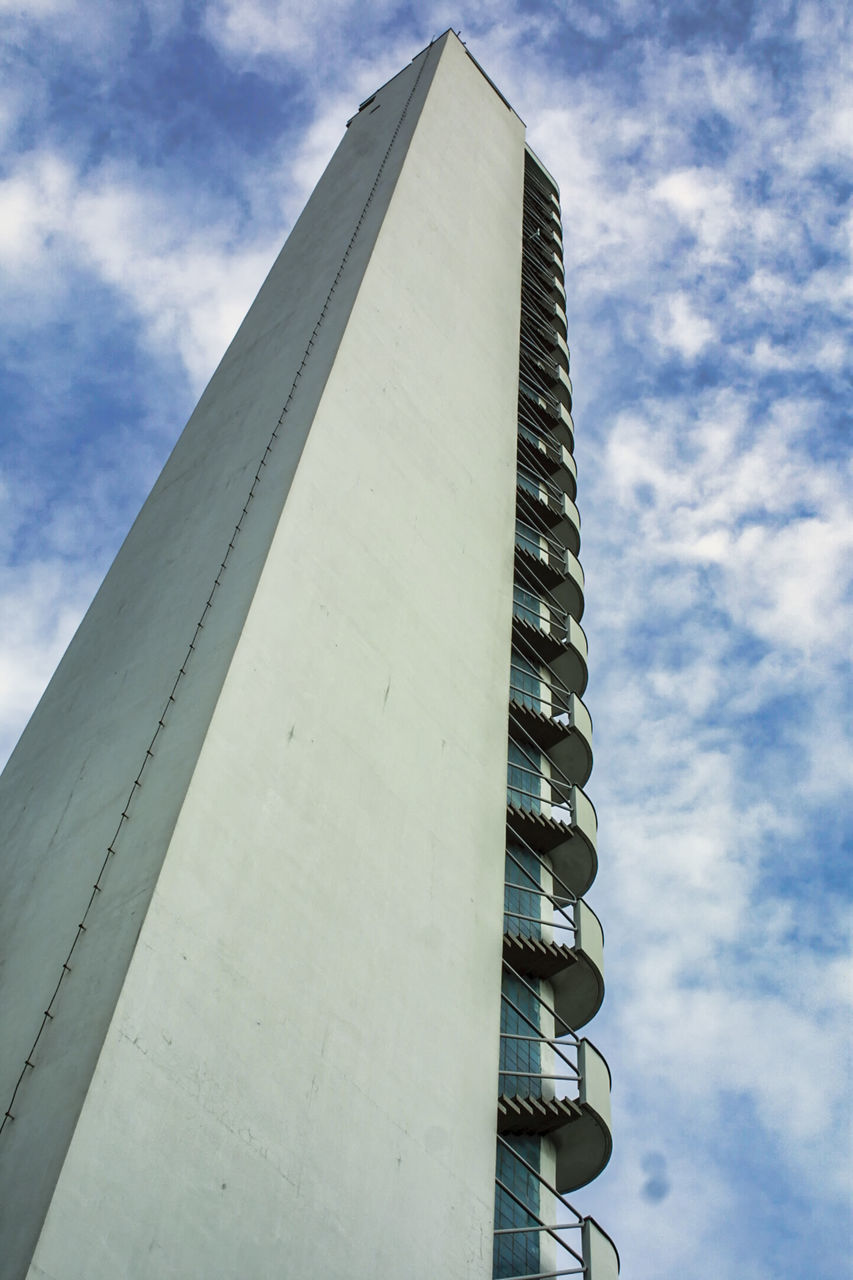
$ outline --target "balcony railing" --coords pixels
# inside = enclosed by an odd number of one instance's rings
[[[516,566],[513,609],[513,617],[526,631],[524,639],[532,651],[542,658],[567,688],[582,695],[587,683],[587,640],[582,628],[557,599],[533,574],[528,573],[525,565],[519,562]]]
[[[571,414],[562,402],[548,393],[542,395],[528,385],[522,377],[519,383],[518,411],[520,420],[537,425],[550,432],[560,442],[572,451],[574,444],[574,426]]]
[[[528,470],[523,464],[519,464],[517,475],[517,507],[521,515],[547,529],[557,542],[577,556],[580,546],[580,516],[574,503],[560,487]]]
[[[561,486],[572,500],[577,494],[577,476],[574,458],[564,444],[559,441],[548,428],[537,422],[532,414],[519,419],[518,430],[519,446],[518,450],[519,458],[531,465],[548,471],[550,475],[558,476]]]
[[[513,649],[510,676],[510,724],[516,726],[519,733],[547,754],[562,775],[576,784],[584,785],[590,776],[593,761],[592,744],[592,722],[588,710],[579,696],[570,690],[541,659],[532,645],[525,644],[525,636],[519,636]]]
[[[561,880],[579,897],[591,887],[597,871],[597,818],[594,807],[583,789],[563,775],[550,756],[525,740],[519,741],[521,730],[517,724],[511,723],[510,756],[508,760],[507,789],[508,828],[518,832],[524,840],[538,852],[549,856]]]
[[[617,1280],[620,1268],[618,1254],[613,1243],[593,1219],[578,1212],[549,1179],[520,1154],[513,1142],[499,1135],[496,1187],[495,1242],[493,1275],[496,1280],[550,1280],[564,1276],[583,1276],[585,1280]],[[520,1195],[509,1182],[526,1187],[528,1196]],[[542,1213],[543,1203],[550,1212],[546,1216]]]
[[[595,1178],[607,1164],[612,1150],[610,1111],[610,1072],[604,1059],[595,1047],[564,1024],[553,1004],[542,996],[537,987],[504,963],[505,984],[502,993],[501,1058],[499,1076],[498,1133],[548,1134],[556,1149],[556,1185],[560,1192],[573,1191]],[[543,1031],[543,1024],[554,1029],[549,1035]]]
[[[554,597],[571,617],[579,621],[583,614],[585,601],[583,570],[577,557],[562,543],[517,518],[515,543],[518,551],[529,558],[531,574],[539,584],[549,589]]]
[[[563,884],[553,867],[516,835],[507,845],[504,915],[504,960],[514,970],[528,977],[545,978],[551,983],[554,1007],[562,1024],[576,1031],[590,1021],[600,1007],[604,993],[603,933],[599,919],[585,901]]]

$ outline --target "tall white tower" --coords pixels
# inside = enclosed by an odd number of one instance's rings
[[[595,815],[580,787],[590,770],[582,609],[557,190],[525,145],[523,124],[452,33],[445,34],[361,106],[139,515],[0,780],[3,893],[0,909],[0,1278],[68,1280],[236,1278],[463,1280],[583,1268],[597,1280],[617,1274],[616,1255],[605,1234],[558,1199],[597,1173],[609,1154],[606,1067],[577,1029],[601,1001],[600,929],[579,897],[595,874]],[[510,702],[510,804],[506,795],[508,697]]]

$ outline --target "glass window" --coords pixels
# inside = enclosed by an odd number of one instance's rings
[[[511,974],[504,973],[502,980],[500,1066],[499,1093],[513,1096],[540,1097],[542,1093],[540,1044],[537,1038],[539,1026],[539,982],[535,979],[525,982]]]
[[[543,602],[533,593],[515,585],[513,590],[514,606],[514,612],[516,616],[536,627],[541,627]]]
[[[542,755],[532,746],[521,746],[510,738],[508,746],[508,803],[518,808],[534,812],[540,812],[542,808],[542,793],[544,782],[542,775]]]
[[[544,539],[537,530],[520,520],[516,520],[516,544],[541,560],[547,560],[547,549]]]
[[[513,648],[511,655],[511,690],[514,702],[537,711],[543,709],[542,684],[538,667],[532,662]]]
[[[506,932],[526,937],[541,937],[541,923],[542,899],[535,886],[541,885],[541,868],[535,854],[519,845],[511,843],[507,845],[504,909],[505,913],[504,928]]]
[[[529,1208],[529,1212],[499,1187],[496,1193],[495,1228],[534,1227],[540,1214],[540,1191],[538,1181],[502,1143],[498,1143],[496,1178],[507,1187]],[[538,1273],[540,1269],[539,1235],[537,1231],[520,1231],[516,1234],[495,1236],[493,1271],[495,1280],[506,1277]],[[538,1172],[540,1168],[541,1141],[538,1137],[516,1135],[507,1140],[510,1147]]]

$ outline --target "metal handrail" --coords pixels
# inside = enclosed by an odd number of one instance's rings
[[[527,790],[522,786],[508,783],[507,788],[508,792],[537,801],[541,804],[560,810],[566,810],[570,813],[568,819],[550,814],[548,816],[567,825],[571,825],[571,803],[569,799],[563,798],[554,799],[549,796],[543,796],[540,791]],[[513,764],[512,767],[550,783],[551,780],[526,766]],[[529,812],[540,812],[530,807],[526,807],[523,803],[515,804],[508,797],[508,803],[518,809]]]
[[[562,268],[563,264],[562,252],[554,247],[554,237],[550,237],[547,242],[541,227],[537,225],[533,231],[528,231],[525,222],[529,225],[533,221],[529,217],[523,220],[523,254],[530,253],[537,253],[542,255],[548,262],[552,256],[557,258]]]
[[[566,338],[551,321],[550,316],[547,320],[542,316],[540,311],[534,310],[525,297],[525,292],[523,289],[521,303],[522,323],[526,322],[537,327],[542,334],[554,333],[566,343]],[[552,345],[559,350],[559,342]]]
[[[568,717],[570,713],[568,707],[562,705],[555,699],[548,699],[527,689],[522,684],[514,683],[511,675],[509,688],[510,696],[510,702],[534,710],[525,699],[538,704],[537,714],[545,716],[567,730],[572,726],[568,723],[564,723],[562,717]],[[531,674],[520,667],[511,665],[511,672],[521,673],[527,675]],[[533,677],[540,679],[542,683],[549,683],[540,677]]]
[[[521,844],[527,852],[533,855],[540,866],[551,875],[552,881],[562,892],[568,901],[573,904],[582,901],[575,892],[562,879],[554,868],[548,865],[541,856],[517,830],[512,820],[508,818],[507,827],[511,834],[513,839]],[[507,849],[506,854],[511,857],[511,852]]]
[[[522,346],[520,352],[519,367],[528,379],[539,380],[542,388],[541,394],[550,400],[559,401],[550,388],[556,385],[567,390],[559,376],[560,366],[556,361],[540,356],[531,354]]]
[[[553,1238],[559,1246],[575,1260],[581,1262],[581,1270],[572,1269],[547,1273],[531,1273],[507,1278],[507,1280],[547,1280],[548,1277],[573,1274],[585,1274],[586,1268],[582,1257],[578,1253],[555,1233],[561,1230],[582,1229],[584,1219],[558,1192],[554,1192],[557,1200],[574,1214],[578,1220],[573,1223],[547,1225],[519,1196],[496,1177],[495,1182],[496,1186],[507,1195],[538,1225],[534,1228],[495,1228],[494,1234],[509,1234],[532,1231],[544,1232]],[[539,1176],[499,1134],[497,1139],[535,1175]]]
[[[552,443],[555,448],[561,446],[562,442],[550,424],[537,416],[533,411],[529,400],[520,396],[517,405],[517,415],[520,424],[524,424],[537,433],[546,443]],[[553,421],[557,421],[555,416]]]
[[[508,1280],[545,1280],[566,1275],[584,1275],[588,1272],[582,1255],[578,1253],[556,1232],[583,1229],[584,1217],[567,1200],[502,1137],[497,1134],[498,1140],[537,1180],[550,1193],[561,1206],[574,1216],[575,1221],[559,1224],[549,1224],[497,1176],[495,1180],[496,1187],[512,1200],[537,1226],[530,1227],[495,1228],[494,1235],[507,1235],[534,1232],[550,1236],[571,1259],[581,1264],[580,1268],[559,1269],[552,1272],[527,1273],[505,1278]]]
[[[510,1151],[510,1152],[539,1183],[560,1202],[561,1206],[575,1216],[576,1222],[565,1224],[567,1228],[575,1226],[579,1227],[583,1225],[584,1217],[543,1175],[526,1161],[499,1133],[496,1140]],[[535,1214],[528,1210],[531,1217],[536,1218]],[[527,1208],[522,1202],[521,1207]]]
[[[531,451],[525,454],[526,463],[531,466],[535,463],[541,465],[541,455],[543,451],[538,447],[541,442],[545,447],[544,452],[560,467],[564,466],[560,450],[565,447],[547,427],[541,425],[531,416],[528,421],[522,421],[519,413],[518,434],[519,438],[527,447]]]
[[[546,221],[538,217],[534,208],[525,204],[523,208],[523,234],[528,240],[539,236],[547,236],[558,242],[561,255],[563,251],[562,217],[557,220],[550,218]]]
[[[562,226],[561,211],[550,199],[547,193],[541,195],[541,189],[525,177],[523,199],[524,206],[528,207],[532,215],[537,207]]]
[[[546,605],[552,615],[551,622],[556,617],[558,624],[567,629],[568,612],[551,590],[529,571],[526,563],[520,562],[516,565],[514,585],[536,596],[539,602]]]
[[[516,510],[516,519],[540,533],[542,537],[547,537],[551,526],[546,520],[546,511],[559,515],[563,514],[558,506],[553,505],[553,500],[549,494],[545,498],[539,497],[534,497],[529,490],[522,485],[517,485]],[[555,545],[558,551],[561,544],[555,539]]]
[[[519,463],[517,467],[517,486],[524,488],[519,478],[523,475],[528,479],[539,489],[544,488],[549,496],[559,503],[564,495],[564,491],[551,480],[546,477],[540,476],[524,463]],[[531,493],[528,488],[526,492]]]
[[[538,261],[532,256],[522,257],[521,271],[522,281],[522,292],[526,287],[534,292],[538,292],[550,303],[557,301],[550,295],[555,281],[561,283],[555,274],[548,273]]]
[[[525,246],[522,259],[523,265],[538,274],[542,280],[546,282],[546,287],[553,287],[554,281],[558,284],[563,294],[565,294],[565,282],[562,273],[562,264],[544,259],[535,250]],[[556,259],[556,254],[551,256]]]
[[[513,1076],[569,1081],[580,1084],[582,1078],[577,1063],[573,1063],[561,1050],[572,1046],[576,1051],[581,1041],[576,1033],[562,1032],[559,1036],[549,1037],[541,1033],[541,1027],[502,991],[501,1000],[519,1016],[531,1029],[541,1034],[535,1036],[523,1036],[518,1033],[500,1032],[500,1040],[519,1039],[530,1043],[534,1042],[545,1045],[569,1068],[572,1074],[560,1075],[549,1073],[530,1072],[499,1065],[499,1091],[501,1076]],[[562,1036],[568,1037],[568,1044],[560,1040]],[[547,1002],[542,1001],[543,1006],[547,1008]]]
[[[533,273],[533,265],[522,261],[521,275],[522,279],[522,293],[526,292],[533,295],[534,299],[538,296],[548,304],[549,314],[551,314],[551,309],[557,301]],[[537,273],[541,276],[541,272]]]
[[[561,208],[553,202],[549,193],[543,193],[542,188],[525,180],[524,195],[524,204],[529,207],[531,215],[534,216],[537,208],[550,216],[562,226]]]
[[[541,330],[536,334],[527,315],[522,314],[520,330],[520,349],[526,349],[536,357],[544,359],[557,364],[551,352],[556,348],[553,344],[549,347],[542,338]]]
[[[556,419],[560,417],[560,401],[544,388],[536,388],[531,382],[527,380],[525,375],[529,376],[527,370],[520,370],[519,392],[541,408],[538,401],[544,401],[550,416]]]
[[[517,516],[516,521],[516,545],[529,549],[531,555],[549,566],[564,572],[567,561],[567,547],[547,534],[526,523]],[[521,529],[531,531],[526,541],[531,544],[530,549],[525,546],[524,534],[519,531],[519,524]],[[540,539],[540,545],[533,546],[534,539]],[[541,545],[542,540],[548,545],[544,549]]]

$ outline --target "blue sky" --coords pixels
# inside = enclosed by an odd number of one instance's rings
[[[0,0],[4,58],[0,87],[0,343],[0,495],[0,753],[8,753],[184,422],[359,101],[451,24],[529,125],[529,139],[562,186],[591,676],[588,699],[596,723],[596,767],[588,788],[600,814],[601,873],[589,899],[606,921],[609,997],[591,1032],[614,1069],[615,1151],[607,1172],[575,1201],[614,1234],[631,1280],[837,1280],[849,1267],[849,1173],[846,1046],[850,1028],[849,778],[850,494],[848,323],[851,295],[853,97],[845,80],[851,36],[841,3],[611,1],[608,5],[522,3],[318,0],[310,9],[280,0],[31,0],[24,6]]]

